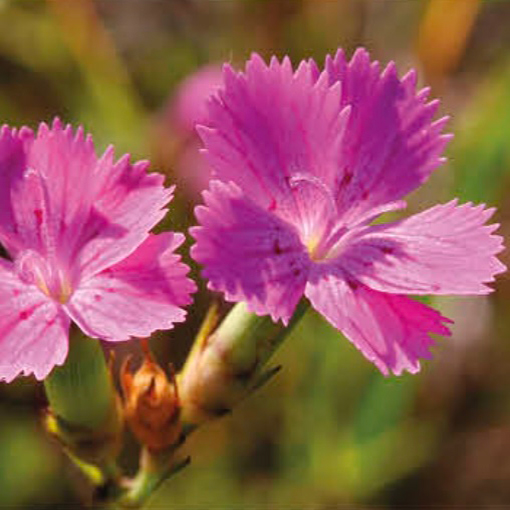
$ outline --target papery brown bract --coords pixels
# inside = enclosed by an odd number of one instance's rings
[[[126,358],[121,367],[120,378],[124,401],[124,416],[132,431],[140,443],[152,451],[160,451],[173,446],[179,441],[182,427],[179,420],[180,408],[178,390],[172,368],[170,379],[163,370],[154,360],[149,350],[145,349],[144,357],[141,365],[134,373],[130,372],[129,366],[131,357]]]

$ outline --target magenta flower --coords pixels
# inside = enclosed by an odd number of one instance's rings
[[[415,92],[416,76],[413,70],[400,80],[392,62],[381,72],[378,62],[370,62],[368,53],[360,48],[348,63],[342,51],[326,59],[325,70],[321,73],[313,61],[302,62],[294,73],[287,57],[280,63],[274,57],[268,67],[257,54],[250,59],[244,73],[236,73],[227,65],[224,71],[225,88],[211,101],[208,124],[200,130],[208,158],[217,179],[204,194],[205,205],[195,209],[200,226],[191,230],[196,242],[192,250],[193,257],[202,264],[211,289],[222,291],[229,301],[246,301],[252,311],[287,322],[304,294],[315,308],[385,374],[419,371],[419,358],[430,358],[431,333],[448,335],[447,317],[404,294],[485,294],[492,290],[485,285],[506,268],[494,256],[502,250],[502,238],[492,235],[497,225],[484,226],[494,210],[453,201],[396,222],[370,225],[383,212],[404,208],[402,197],[422,184],[444,159],[439,156],[451,136],[441,133],[447,118],[431,121],[439,102],[427,102],[428,89]]]
[[[220,88],[222,84],[222,75],[221,66],[211,64],[201,68],[189,76],[180,84],[169,108],[169,116],[178,129],[182,132],[184,136],[194,136],[196,124],[205,122],[207,118],[207,103],[210,96]]]
[[[0,379],[10,381],[21,373],[27,375],[33,373],[37,379],[44,379],[54,366],[64,363],[68,348],[68,332],[71,319],[88,335],[110,341],[128,340],[131,336],[143,337],[158,329],[165,329],[184,319],[185,313],[181,306],[188,304],[195,286],[186,276],[188,269],[173,252],[183,241],[184,235],[168,232],[156,236],[148,231],[164,217],[173,189],[164,188],[162,175],[146,173],[148,162],[130,163],[127,154],[114,163],[112,146],[98,159],[90,136],[84,137],[81,127],[74,135],[70,126],[64,127],[56,119],[51,128],[42,123],[36,135],[27,127],[18,131],[3,125],[0,133],[0,241],[10,258],[0,260]]]
[[[176,150],[176,160],[172,166],[175,171],[175,177],[185,190],[198,199],[201,192],[207,188],[211,177],[210,172],[210,167],[199,150],[200,146],[200,140],[195,129],[196,125],[204,123],[207,118],[207,109],[208,99],[222,86],[222,71],[220,65],[209,65],[201,68],[189,76],[180,84],[175,95],[167,108],[167,113],[164,117],[165,122],[173,129],[173,137],[178,143]],[[165,134],[161,143],[168,148],[168,134]]]

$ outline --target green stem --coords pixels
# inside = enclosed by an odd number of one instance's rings
[[[158,453],[151,452],[145,448],[141,451],[139,471],[136,476],[130,481],[128,490],[122,495],[118,502],[121,507],[134,508],[141,508],[148,499],[162,483],[185,467],[189,462],[189,457],[179,460],[172,459],[176,449]]]

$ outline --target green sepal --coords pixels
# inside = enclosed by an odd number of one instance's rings
[[[44,382],[46,393],[52,412],[67,423],[84,427],[94,428],[102,424],[107,417],[115,400],[115,395],[111,379],[102,349],[98,340],[89,338],[79,331],[75,331],[71,336],[68,355],[64,365],[55,368]]]
[[[63,366],[56,367],[44,382],[49,405],[45,423],[48,432],[55,437],[71,455],[87,462],[102,466],[108,464],[119,452],[123,422],[121,406],[101,347],[98,341],[87,337],[77,330],[71,335],[68,356]]]

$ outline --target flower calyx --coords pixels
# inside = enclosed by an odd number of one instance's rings
[[[107,364],[100,343],[74,330],[67,360],[63,366],[55,368],[45,380],[45,388],[49,406],[45,411],[43,418],[43,424],[48,433],[59,442],[76,464],[83,462],[101,467],[112,464],[121,450],[124,423],[120,396],[115,389],[112,373],[113,357],[112,352]]]

